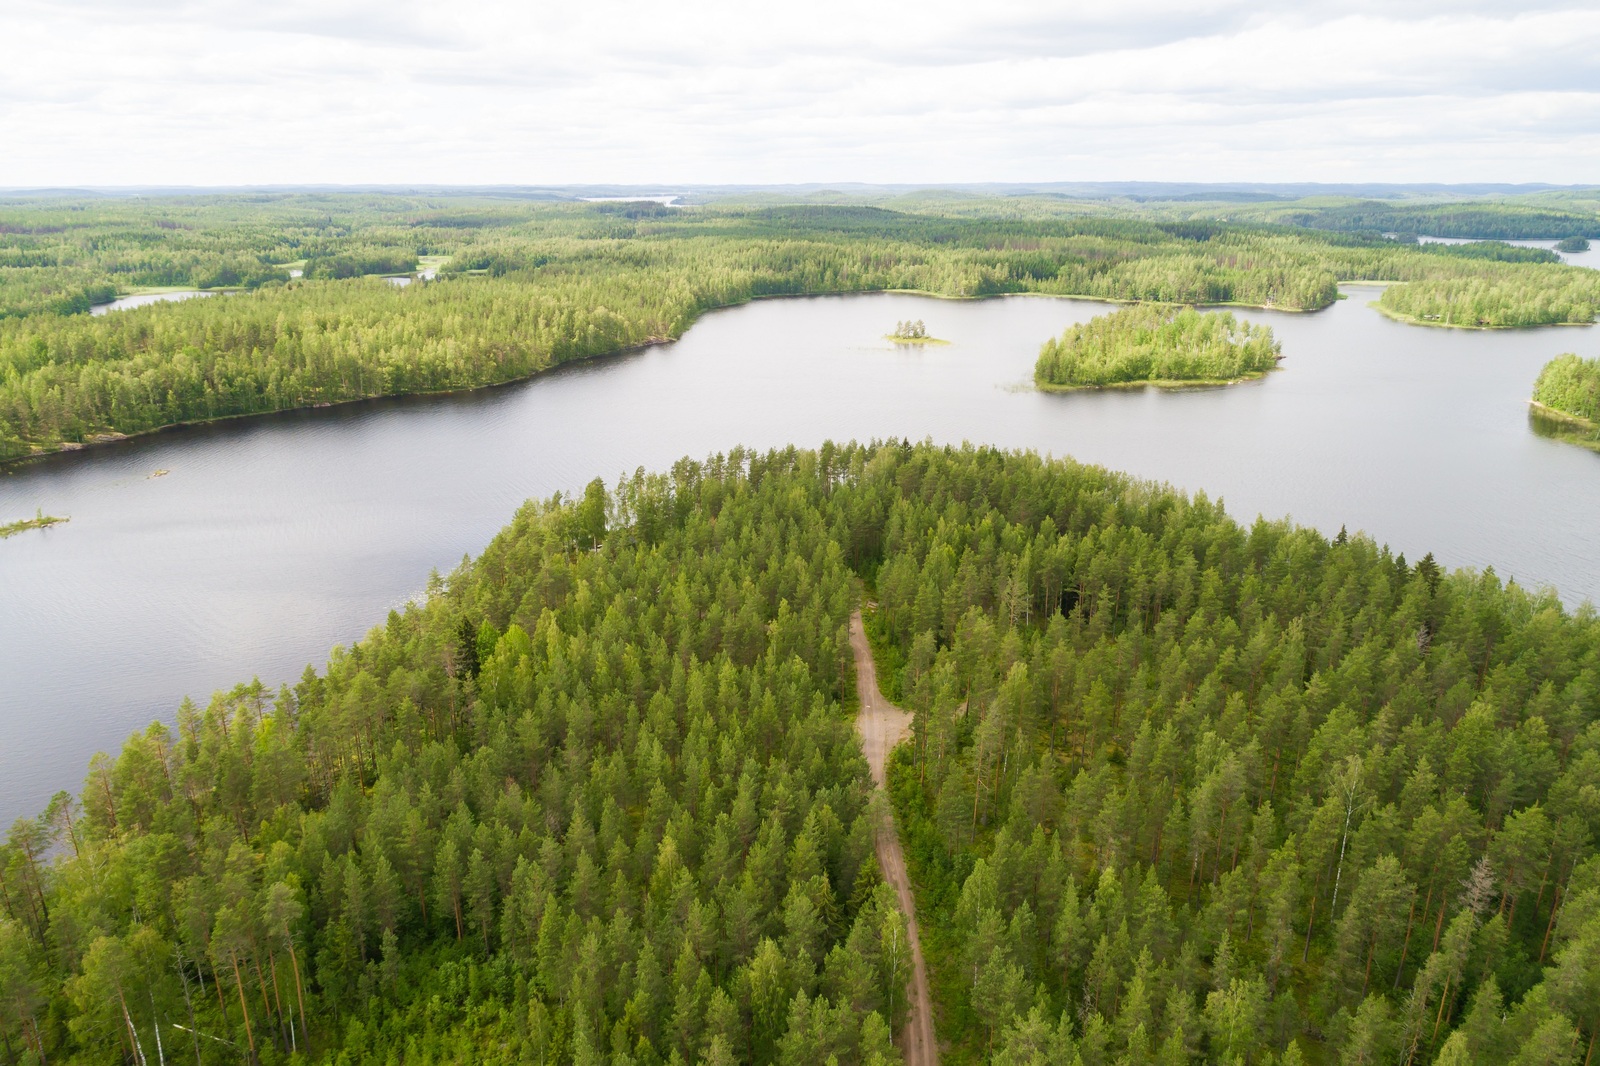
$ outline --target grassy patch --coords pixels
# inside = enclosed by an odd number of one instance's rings
[[[6,538],[31,529],[43,529],[55,525],[67,522],[69,517],[49,515],[44,515],[41,510],[37,510],[34,517],[0,525],[0,538]]]
[[[868,601],[863,604],[862,615],[864,629],[870,645],[880,688],[887,700],[899,704],[904,698],[903,690],[905,660],[903,652],[893,639],[885,620],[874,602]]]

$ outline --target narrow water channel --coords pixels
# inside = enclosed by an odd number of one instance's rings
[[[1600,456],[1535,434],[1525,404],[1542,363],[1562,351],[1597,354],[1593,328],[1476,333],[1398,325],[1366,306],[1378,290],[1352,287],[1349,298],[1318,314],[1242,312],[1276,329],[1287,359],[1267,380],[1216,390],[1041,394],[1026,387],[1040,342],[1068,325],[1108,310],[1102,303],[1027,297],[961,302],[893,294],[763,301],[708,315],[678,343],[562,369],[527,383],[455,397],[380,402],[189,429],[0,471],[0,522],[43,511],[72,516],[68,524],[0,541],[0,824],[38,809],[57,788],[78,789],[89,757],[157,718],[171,721],[178,702],[257,676],[274,686],[325,660],[330,645],[350,642],[490,538],[524,499],[742,444],[761,447],[886,436],[979,442],[1067,455],[1223,498],[1236,518],[1289,516],[1328,532],[1364,530],[1415,560],[1430,549],[1447,566],[1489,567],[1528,586],[1554,585],[1569,605],[1600,596]],[[896,347],[882,337],[901,319],[922,319],[948,346]]]

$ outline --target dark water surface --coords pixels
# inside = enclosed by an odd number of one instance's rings
[[[380,402],[186,430],[11,468],[0,476],[0,522],[43,511],[72,516],[69,524],[0,541],[0,825],[39,808],[57,788],[79,788],[88,758],[158,717],[170,721],[177,703],[258,675],[274,687],[357,637],[425,586],[428,573],[479,551],[524,499],[742,444],[760,447],[888,436],[983,442],[1075,457],[1224,498],[1238,519],[1289,516],[1327,531],[1364,529],[1414,560],[1430,549],[1447,566],[1488,566],[1527,585],[1555,585],[1569,605],[1600,597],[1600,455],[1535,435],[1524,403],[1542,363],[1563,350],[1595,355],[1593,329],[1475,332],[1398,325],[1366,306],[1378,290],[1353,288],[1350,298],[1319,314],[1245,312],[1277,330],[1287,359],[1267,380],[1216,390],[1042,394],[1025,388],[1040,342],[1107,305],[1027,296],[968,303],[892,294],[765,301],[708,315],[678,343],[556,371],[524,384],[448,398]],[[880,338],[900,319],[919,319],[952,345],[897,349]]]

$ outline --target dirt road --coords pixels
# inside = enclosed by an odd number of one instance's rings
[[[875,825],[875,850],[883,877],[894,888],[907,923],[912,969],[909,989],[910,1009],[899,1040],[908,1066],[937,1066],[938,1052],[933,1029],[931,1003],[914,904],[901,846],[889,806],[885,803],[878,806],[881,814]],[[874,783],[881,791],[884,785],[887,754],[910,732],[911,714],[886,701],[879,688],[874,664],[859,610],[850,618],[850,637],[855,663],[860,708],[857,724]]]

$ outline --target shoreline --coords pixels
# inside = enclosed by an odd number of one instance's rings
[[[1531,398],[1528,402],[1532,419],[1554,423],[1547,428],[1549,438],[1560,442],[1574,445],[1600,454],[1600,423],[1546,405]],[[1535,432],[1546,436],[1536,428]]]
[[[105,430],[82,441],[68,441],[47,445],[31,444],[31,453],[0,459],[0,470],[57,455],[87,451],[101,446],[149,437],[162,432],[207,426],[230,421],[279,415],[290,412],[338,407],[377,400],[451,396],[521,383],[564,366],[626,354],[680,339],[681,335],[656,338],[604,352],[563,361],[525,375],[444,389],[376,393],[371,395],[174,422],[129,433]],[[916,289],[846,289],[811,292],[757,294],[735,301],[705,308],[684,323],[684,333],[705,315],[763,300],[890,294],[959,301],[1024,297],[1087,301],[1125,306],[1142,303],[1181,307],[1230,308],[1300,314],[1321,312],[1334,304],[1306,309],[1236,302],[1193,304],[1136,300],[1032,290],[971,295],[948,294]],[[1121,383],[1111,386],[1052,386],[1044,391],[1070,391],[1114,387],[1209,387],[1238,383],[1251,378],[1213,382]],[[1443,325],[1397,316],[1373,303],[1368,304],[1392,319],[1416,325]],[[1540,326],[1453,327],[1472,329],[1528,329]],[[1364,280],[1339,284],[1381,284]]]
[[[1583,417],[1546,405],[1534,398],[1527,401],[1530,407],[1540,414],[1553,420],[1569,424],[1581,429],[1592,431],[1600,430],[1600,424]]]
[[[1368,306],[1387,318],[1402,324],[1438,328],[1478,331],[1526,330],[1549,328],[1568,327],[1582,328],[1595,325],[1595,322],[1556,322],[1521,325],[1471,325],[1421,319],[1383,307],[1379,301],[1369,301]]]
[[[462,395],[520,384],[565,367],[641,351],[654,346],[677,341],[676,337],[653,339],[607,352],[573,358],[518,377],[447,389],[388,392],[336,400],[174,422],[129,433],[111,431],[95,434],[80,442],[65,442],[24,455],[0,459],[0,474],[11,468],[64,455],[96,450],[108,445],[139,441],[167,432],[201,428],[250,419],[263,419],[297,413],[342,408],[365,403],[435,398]]]
[[[463,394],[526,382],[564,366],[627,354],[678,340],[682,335],[655,338],[607,352],[570,359],[518,377],[446,389],[378,393],[366,396],[174,422],[129,433],[107,431],[95,434],[82,441],[69,441],[47,446],[34,445],[31,453],[0,459],[0,470],[66,453],[84,452],[107,445],[146,438],[163,432],[208,426],[231,421],[280,415],[292,412],[340,407],[376,400],[439,397]],[[1163,301],[1144,301],[1031,291],[974,295],[953,295],[913,289],[851,289],[796,293],[764,293],[704,309],[684,324],[684,333],[705,315],[765,300],[892,294],[961,301],[987,300],[1018,296],[1087,301],[1124,305],[1151,303],[1169,305]],[[1290,309],[1244,304],[1205,304],[1200,307],[1241,307],[1258,310],[1282,311]],[[1327,308],[1294,309],[1299,313],[1313,313]]]
[[[1179,380],[1159,379],[1143,379],[1134,381],[1099,384],[1057,384],[1034,382],[1034,387],[1037,391],[1051,393],[1069,393],[1095,391],[1140,389],[1149,387],[1169,389],[1200,388],[1220,388],[1265,379],[1271,371],[1261,371],[1226,379],[1187,379]]]

